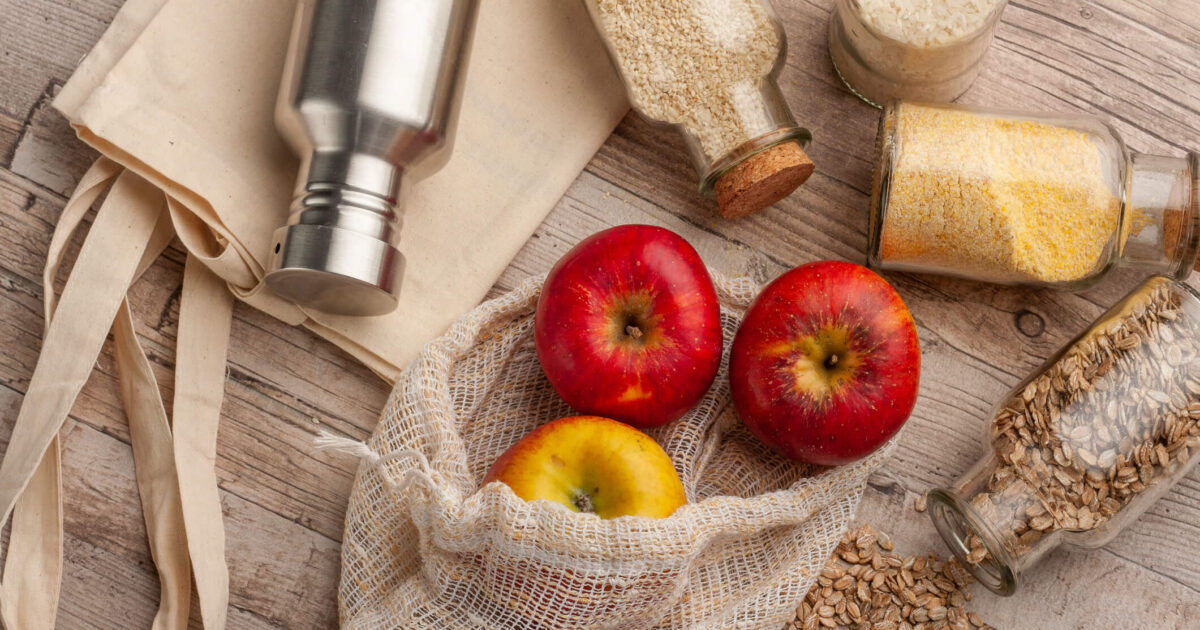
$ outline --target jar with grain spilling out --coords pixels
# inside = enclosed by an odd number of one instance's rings
[[[1195,152],[1181,158],[1130,153],[1116,131],[1101,120],[1086,115],[1060,116],[994,111],[965,106],[923,104],[899,100],[885,108],[878,136],[879,155],[871,202],[868,261],[881,269],[952,275],[982,281],[1077,290],[1090,286],[1113,268],[1128,267],[1183,280],[1197,264],[1200,227],[1200,157]]]
[[[809,178],[815,167],[804,151],[812,135],[797,124],[776,82],[785,57],[786,40],[781,26],[765,0],[584,0],[627,90],[631,104],[644,118],[676,129],[682,135],[699,178],[699,193],[716,196],[724,217],[737,218],[770,206],[795,190]]]
[[[1015,389],[996,409],[989,427],[990,452],[950,488],[930,492],[928,509],[937,529],[950,548],[986,587],[1004,596],[1015,593],[1025,572],[1061,543],[1081,547],[1101,547],[1148,508],[1200,460],[1200,294],[1182,283],[1157,275],[1132,292]]]

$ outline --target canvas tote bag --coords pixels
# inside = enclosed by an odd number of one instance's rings
[[[129,0],[55,101],[83,139],[103,155],[86,173],[66,205],[52,239],[44,276],[46,329],[41,353],[0,468],[0,524],[12,519],[12,533],[0,583],[0,619],[9,630],[53,628],[62,572],[62,511],[59,432],[111,330],[149,543],[163,589],[154,629],[186,628],[193,574],[205,628],[223,629],[228,601],[228,576],[214,461],[232,308],[235,297],[291,324],[304,326],[346,350],[383,377],[393,381],[419,348],[478,302],[628,109],[624,96],[580,3],[551,0],[488,0],[481,4],[454,155],[442,171],[410,188],[400,248],[409,260],[397,313],[379,318],[336,317],[304,309],[278,298],[261,287],[271,234],[285,220],[297,163],[273,131],[272,112],[295,3],[291,0]],[[174,391],[170,414],[136,336],[125,293],[176,236],[188,250],[182,290]],[[66,248],[89,208],[103,195],[103,201],[59,299],[52,291]]]

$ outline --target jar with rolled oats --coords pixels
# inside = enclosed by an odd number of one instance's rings
[[[989,453],[950,488],[932,491],[927,501],[932,520],[949,547],[986,587],[1002,595],[1015,593],[1024,573],[1057,546],[1102,547],[1200,461],[1200,293],[1172,279],[1156,275],[1123,299],[1033,375],[1017,386],[997,409],[989,426]]]
[[[682,135],[699,178],[699,193],[716,196],[723,215],[732,219],[752,213],[781,200],[806,181],[815,167],[803,150],[811,138],[810,131],[798,125],[776,82],[786,54],[786,39],[782,28],[766,0],[583,0],[625,85],[632,107],[649,120],[675,129]]]

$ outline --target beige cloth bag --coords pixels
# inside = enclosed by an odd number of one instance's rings
[[[64,211],[52,241],[45,275],[47,327],[42,351],[0,469],[0,525],[12,517],[13,528],[0,588],[0,619],[9,630],[52,628],[62,573],[62,507],[58,434],[110,330],[113,336],[151,551],[163,586],[155,629],[186,628],[193,574],[205,628],[223,629],[228,601],[228,577],[214,460],[233,296],[290,323],[305,326],[350,352],[386,379],[393,380],[422,345],[477,303],[627,110],[623,94],[580,3],[555,0],[486,0],[481,7],[454,155],[440,173],[410,188],[401,246],[409,263],[397,313],[373,319],[335,317],[305,310],[272,295],[260,286],[272,231],[285,220],[297,164],[276,135],[271,118],[294,7],[292,0],[129,0],[54,103],[71,121],[80,136],[104,155],[83,178]],[[178,335],[175,395],[170,416],[136,336],[124,294],[176,235],[188,250]],[[52,284],[67,245],[87,209],[108,191],[57,306]]]
[[[571,413],[548,383],[536,358],[532,330],[542,279],[534,277],[507,295],[479,306],[423,350],[401,375],[369,445],[326,440],[364,459],[349,500],[342,551],[341,620],[347,630],[604,629],[779,629],[790,619],[824,565],[856,510],[868,475],[882,464],[895,443],[852,465],[823,469],[794,464],[771,451],[745,429],[731,405],[726,360],[708,394],[684,418],[648,432],[668,452],[684,485],[689,503],[665,519],[625,518],[603,520],[544,501],[524,502],[501,482],[478,488],[489,466],[508,447],[541,423]],[[758,287],[748,279],[731,281],[715,275],[727,348]]]

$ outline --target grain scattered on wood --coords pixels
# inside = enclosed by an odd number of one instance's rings
[[[904,556],[894,552],[888,536],[868,525],[845,533],[833,555],[796,611],[796,617],[788,626],[793,629],[814,630],[818,627],[859,630],[959,630],[990,629],[979,616],[965,609],[966,602],[971,600],[969,586],[974,581],[970,573],[955,559],[945,561],[935,556]]]

